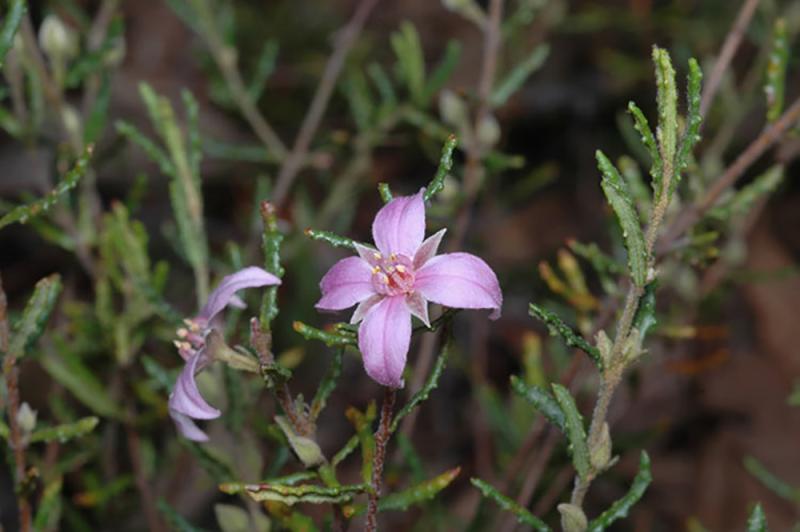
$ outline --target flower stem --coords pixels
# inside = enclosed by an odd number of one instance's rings
[[[366,519],[366,532],[375,532],[377,529],[377,524],[378,502],[380,495],[382,483],[382,477],[385,460],[386,448],[390,435],[390,429],[396,395],[396,389],[387,387],[385,389],[379,426],[375,434],[375,449],[373,461],[371,489],[369,494],[368,507]]]

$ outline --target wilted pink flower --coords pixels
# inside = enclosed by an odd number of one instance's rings
[[[415,316],[429,327],[428,302],[435,302],[449,307],[473,309],[492,309],[491,319],[499,318],[502,295],[496,275],[482,259],[467,253],[452,253],[435,256],[446,229],[441,230],[423,241],[425,229],[424,189],[415,195],[393,199],[378,212],[371,229],[378,250],[357,244],[358,255],[341,260],[330,269],[320,282],[322,297],[315,306],[321,310],[341,310],[358,304],[350,323],[359,323],[359,348],[363,356],[365,369],[370,377],[382,385],[398,388],[403,386],[402,375],[411,338],[411,315]]]
[[[194,423],[193,419],[213,419],[220,416],[221,412],[207,403],[201,395],[197,387],[195,376],[213,362],[215,354],[210,352],[208,341],[213,330],[212,320],[228,305],[243,306],[242,302],[236,295],[237,291],[246,288],[280,284],[280,278],[257,267],[248,267],[225,277],[210,295],[208,301],[195,318],[185,320],[187,327],[177,331],[180,340],[176,340],[175,344],[186,363],[177,380],[168,402],[170,415],[181,433],[189,439],[197,441],[208,441],[207,435]]]

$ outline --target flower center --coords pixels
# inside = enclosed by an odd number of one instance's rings
[[[386,257],[376,252],[373,264],[372,277],[373,285],[378,293],[391,296],[409,293],[413,291],[415,279],[412,260],[403,255],[392,254]]]

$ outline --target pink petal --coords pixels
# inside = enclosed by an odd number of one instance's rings
[[[351,318],[350,323],[352,324],[356,324],[362,321],[371,308],[381,301],[385,297],[381,294],[375,294],[361,302],[356,308]]]
[[[380,255],[378,251],[374,248],[356,242],[355,247],[358,254],[362,259],[372,266],[374,266],[378,264],[380,260]]]
[[[198,366],[205,354],[201,351],[189,359],[180,374],[170,395],[168,405],[171,410],[195,419],[213,419],[220,416],[221,412],[207,403],[203,398],[197,387],[195,376],[198,371]]]
[[[274,275],[258,267],[251,266],[243,269],[233,274],[224,277],[217,287],[212,291],[206,304],[197,316],[208,323],[232,301],[237,291],[247,288],[281,284],[280,279]]]
[[[322,310],[341,310],[352,306],[366,299],[375,293],[373,286],[371,266],[360,257],[354,256],[339,260],[325,275],[320,282],[320,288],[322,292],[322,298],[316,303],[316,308]]]
[[[411,314],[419,319],[428,327],[430,327],[428,312],[428,301],[418,292],[413,292],[406,295],[406,303]]]
[[[482,259],[467,253],[451,253],[437,256],[428,261],[421,269],[416,272],[415,290],[419,291],[427,300],[454,308],[483,309],[494,309],[489,318],[495,319],[499,317],[502,304],[502,293],[495,273]]]
[[[374,380],[380,384],[394,388],[401,388],[403,384],[402,375],[406,360],[411,336],[411,317],[403,295],[384,298],[368,312],[359,328],[359,348],[362,354],[366,372]]]
[[[193,441],[203,442],[209,440],[207,434],[198,427],[190,417],[170,409],[169,413],[180,433],[186,438]]]
[[[416,253],[413,259],[413,264],[415,269],[419,269],[437,254],[438,248],[443,237],[446,232],[446,228],[445,228],[432,235],[423,241]]]
[[[425,227],[425,210],[423,198],[423,188],[415,195],[395,198],[387,204],[377,213],[372,226],[373,237],[379,251],[386,255],[394,253],[404,255],[410,258],[414,256],[424,237]]]

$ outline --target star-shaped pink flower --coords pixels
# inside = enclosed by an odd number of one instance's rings
[[[235,295],[240,289],[280,284],[280,278],[258,267],[248,267],[225,277],[210,295],[208,301],[195,318],[186,320],[187,327],[178,330],[179,339],[175,343],[179,353],[184,359],[186,363],[176,382],[168,402],[169,412],[181,434],[188,439],[198,441],[208,441],[208,436],[194,423],[195,419],[213,419],[220,416],[221,412],[206,402],[200,393],[194,377],[214,361],[214,353],[209,352],[210,345],[207,341],[213,329],[213,320],[227,305],[243,306],[242,301]]]
[[[422,189],[417,195],[394,198],[377,213],[371,230],[377,249],[356,245],[358,255],[340,260],[326,274],[320,282],[322,297],[315,306],[320,310],[337,311],[358,304],[350,323],[359,323],[359,345],[367,375],[384,386],[399,388],[403,386],[402,374],[405,365],[411,337],[411,315],[415,316],[429,327],[428,302],[438,303],[448,307],[471,309],[492,309],[491,319],[499,318],[502,301],[502,293],[495,273],[482,259],[467,253],[435,254],[446,230],[441,230],[423,241],[425,230],[425,208]]]

